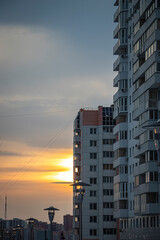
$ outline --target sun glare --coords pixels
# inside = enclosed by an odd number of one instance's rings
[[[73,159],[71,158],[67,159],[62,159],[60,164],[58,165],[65,167],[66,167],[70,170],[63,172],[59,172],[55,177],[55,178],[60,181],[69,182],[67,181],[72,182],[73,180]]]

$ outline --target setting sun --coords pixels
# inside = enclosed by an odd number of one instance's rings
[[[58,165],[69,169],[67,170],[69,171],[62,172],[56,173],[58,174],[54,177],[58,180],[63,181],[69,182],[67,181],[72,182],[73,180],[73,159],[71,158],[67,159],[64,159],[60,161],[62,162]]]

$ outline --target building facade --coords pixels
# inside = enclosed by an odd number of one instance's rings
[[[115,158],[114,163],[116,170],[116,175],[114,179],[114,216],[117,220],[118,228],[118,239],[149,239],[147,240],[159,239],[160,233],[160,165],[158,159],[158,155],[154,145],[154,137],[153,130],[148,130],[143,127],[156,121],[160,118],[159,92],[160,86],[160,0],[116,0],[114,5],[117,7],[114,17],[114,22],[118,23],[114,31],[114,38],[118,40],[113,49],[113,53],[118,56],[113,66],[114,71],[119,71],[113,82],[113,86],[119,88],[113,98],[114,104],[114,117],[116,121],[116,126],[113,131],[117,141],[114,145]]]
[[[73,162],[74,170],[74,182],[81,180],[86,183],[91,184],[91,186],[86,187],[83,203],[82,212],[83,219],[82,224],[83,233],[82,236],[84,240],[90,239],[107,240],[112,239],[112,240],[116,239],[116,235],[117,231],[116,226],[116,222],[113,216],[113,179],[115,172],[113,168],[113,143],[115,142],[115,138],[113,135],[113,129],[115,122],[113,119],[113,107],[100,107],[98,109],[94,110],[81,109],[78,114],[74,122],[73,156],[74,160]],[[74,192],[73,199],[73,217],[74,239],[79,239],[79,220],[80,218],[79,205],[77,193]]]

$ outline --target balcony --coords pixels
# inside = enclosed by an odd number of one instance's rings
[[[152,14],[142,26],[139,31],[138,31],[134,37],[134,45],[138,40],[144,33],[149,27],[156,18],[159,18],[160,14],[160,10],[158,7],[157,10],[156,8]],[[136,20],[135,18],[135,24],[136,22],[139,17],[138,15]],[[135,16],[136,18],[136,15]]]
[[[157,51],[153,53],[148,60],[144,62],[134,74],[133,77],[133,83],[134,83],[140,78],[142,77],[140,76],[144,76],[145,73],[149,66],[151,66],[154,62],[158,62],[160,59],[160,52],[158,51]],[[146,82],[148,81],[147,79]]]
[[[113,81],[113,85],[114,87],[118,87],[118,81],[128,79],[128,72],[126,71],[122,71],[124,72],[119,72],[117,76],[115,77]]]
[[[79,226],[79,222],[75,222],[74,220],[73,227],[75,229],[79,228],[80,224]]]
[[[114,176],[114,184],[122,182],[128,182],[128,174],[121,174]]]
[[[144,154],[146,151],[151,150],[155,150],[155,146],[153,140],[149,140],[151,141],[146,141],[145,143],[141,144],[137,144],[137,147],[135,148],[134,155],[135,159],[137,157],[139,157],[139,155]]]
[[[116,0],[114,4],[114,6],[118,6],[119,4],[119,0]]]
[[[118,24],[114,30],[113,34],[113,38],[116,39],[118,39],[118,33],[120,29],[119,24]]]
[[[119,10],[119,6],[114,14],[114,22],[118,22]]]
[[[81,139],[80,135],[74,135],[73,141],[76,142],[81,140]]]
[[[136,167],[135,166],[134,173],[135,176],[138,175],[142,174],[149,171],[157,171],[157,162],[155,161],[151,162],[147,162],[140,165]]]
[[[113,102],[117,101],[119,99],[117,98],[123,97],[127,97],[128,95],[128,89],[121,89],[117,91],[113,96]]]
[[[123,54],[127,54],[127,43],[121,43],[119,39],[113,48],[113,54],[116,55]]]
[[[146,204],[145,213],[143,214],[160,214],[160,205],[157,203],[148,203],[150,204]]]
[[[117,124],[113,129],[113,135],[117,135],[115,134],[118,133],[120,131],[127,131],[128,129],[128,124],[125,122],[124,122]]]
[[[125,63],[123,62],[127,63],[128,55],[127,57],[127,53],[126,55],[120,55],[116,60],[113,65],[113,70],[115,71],[119,71],[119,64],[121,63]]]
[[[127,139],[123,140],[125,139],[121,140],[120,140],[116,142],[113,146],[113,151],[114,151],[120,148],[126,148],[128,146],[128,142]]]
[[[116,119],[118,116],[119,115],[123,114],[121,115],[123,115],[128,113],[127,109],[127,105],[123,106],[119,106],[121,107],[115,109],[114,112],[113,117]]]
[[[122,200],[127,200],[128,198],[128,192],[117,192],[119,193],[114,193],[114,202]]]
[[[114,218],[127,218],[128,216],[128,209],[121,209],[117,210],[114,210]]]
[[[128,157],[121,157],[117,158],[117,159],[113,161],[113,167],[115,168],[121,165],[129,164],[128,163]]]
[[[134,191],[135,195],[140,195],[146,193],[153,192],[151,193],[155,192],[159,192],[159,187],[158,182],[148,182],[150,183],[145,183],[138,186],[134,187]]]
[[[78,159],[77,159],[73,161],[74,167],[78,167],[81,166],[81,161]]]

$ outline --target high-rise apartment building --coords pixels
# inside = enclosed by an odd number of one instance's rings
[[[118,40],[114,47],[113,51],[118,57],[113,66],[114,70],[119,72],[113,81],[114,87],[119,87],[113,99],[114,103],[114,117],[116,121],[116,125],[113,131],[117,141],[114,145],[115,158],[114,163],[114,168],[116,168],[116,175],[114,179],[114,216],[117,220],[118,228],[118,239],[146,239],[151,240],[160,239],[160,163],[158,159],[158,155],[153,142],[154,135],[152,130],[148,130],[143,127],[156,121],[160,118],[160,0],[116,0],[114,5],[118,7],[114,15],[114,22],[118,23],[114,31],[114,38]]]
[[[116,222],[113,216],[113,178],[115,174],[115,170],[113,168],[113,143],[115,142],[115,138],[113,135],[113,129],[115,122],[113,119],[113,107],[100,107],[98,109],[94,110],[81,109],[78,114],[74,122],[73,159],[74,157],[74,182],[81,180],[86,183],[90,184],[92,185],[87,187],[84,196],[82,211],[83,220],[82,222],[83,234],[82,238],[90,240],[92,239],[105,240],[116,240],[117,229],[116,228]],[[77,193],[74,192],[73,201],[73,219],[74,235],[75,239],[79,239],[79,220],[80,216],[79,205]]]

